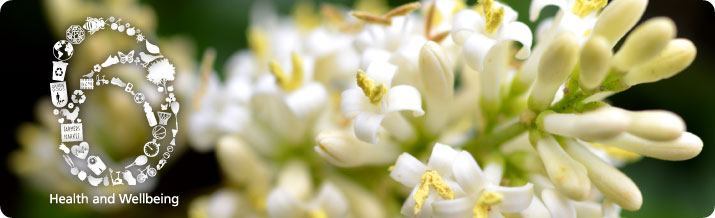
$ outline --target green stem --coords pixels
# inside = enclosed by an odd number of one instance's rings
[[[492,150],[493,147],[497,146],[506,142],[514,138],[527,130],[528,126],[524,123],[520,122],[517,122],[506,127],[502,129],[498,129],[487,134],[479,136],[465,144],[464,148],[473,153]]]

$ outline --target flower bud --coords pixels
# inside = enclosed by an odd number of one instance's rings
[[[623,80],[627,85],[631,86],[643,83],[655,82],[659,80],[669,78],[675,75],[684,69],[692,63],[696,55],[696,48],[691,41],[684,39],[675,39],[670,41],[664,50],[655,58],[644,64],[635,67],[624,76]]]
[[[595,111],[577,114],[547,113],[541,114],[537,124],[544,130],[550,133],[570,137],[580,138],[586,140],[607,139],[615,136],[625,131],[629,124],[630,120],[626,113],[618,109],[610,107],[605,107]]]
[[[352,167],[373,164],[381,164],[391,162],[397,157],[398,153],[392,145],[378,144],[373,144],[362,141],[353,136],[341,131],[325,131],[318,134],[316,138],[317,144],[314,149],[318,154],[327,160],[332,164],[343,167]]]
[[[588,196],[591,186],[587,173],[586,168],[581,164],[576,161],[569,156],[552,136],[547,135],[537,140],[536,148],[545,167],[548,175],[550,179],[554,184],[557,190],[570,198],[577,200],[583,200]]]
[[[278,185],[273,189],[280,189],[286,191],[286,193],[299,199],[306,199],[309,197],[313,190],[312,191],[313,186],[309,169],[307,165],[303,161],[293,160],[285,164],[278,177]]]
[[[653,18],[640,25],[629,35],[624,43],[619,50],[614,56],[613,61],[614,66],[619,70],[623,72],[626,72],[636,66],[644,63],[658,56],[663,49],[668,45],[668,42],[674,38],[676,33],[676,27],[672,20],[668,18]]]
[[[657,141],[668,141],[678,139],[685,130],[685,123],[679,116],[672,112],[660,110],[651,110],[649,111],[628,112],[631,118],[631,122],[627,130],[631,134],[647,139]]]
[[[603,36],[609,43],[611,47],[615,46],[620,39],[636,24],[643,14],[649,1],[647,0],[616,0],[607,5],[602,12],[601,12],[593,30],[593,35]]]
[[[577,38],[572,33],[565,32],[555,38],[541,56],[540,62],[538,68],[538,73],[536,82],[529,97],[529,109],[536,111],[541,111],[546,109],[553,102],[554,95],[560,86],[567,78],[576,64],[578,56],[579,46]]]
[[[575,140],[571,139],[563,139],[562,144],[567,153],[586,167],[590,180],[606,197],[625,209],[633,211],[639,209],[642,204],[642,195],[639,189],[630,178],[614,167],[608,164],[592,153],[584,146]]]
[[[579,81],[580,85],[583,89],[590,90],[597,88],[603,81],[607,75],[610,65],[612,54],[611,48],[606,39],[600,36],[594,36],[585,43],[581,51],[580,60],[580,70]]]
[[[451,64],[445,52],[441,46],[431,41],[427,41],[420,51],[419,63],[424,91],[426,109],[428,112],[426,118],[426,126],[432,132],[436,132],[444,126],[450,114],[448,112],[454,96],[454,76]]]
[[[699,137],[689,132],[684,132],[679,138],[669,141],[654,141],[638,137],[628,133],[623,133],[618,136],[608,140],[598,141],[600,143],[607,145],[614,146],[646,156],[664,160],[677,161],[690,159],[698,155],[702,151],[703,143]]]
[[[227,177],[229,182],[235,185],[242,185],[248,187],[249,193],[253,195],[265,194],[269,191],[270,175],[270,170],[266,168],[266,164],[260,158],[244,141],[237,137],[233,136],[224,136],[218,140],[216,153],[218,162],[223,172]]]

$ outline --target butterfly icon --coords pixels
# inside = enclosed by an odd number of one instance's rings
[[[125,55],[124,53],[120,52],[118,52],[119,57],[120,61],[120,63],[124,64],[125,63],[132,63],[134,60],[134,50],[133,50],[129,52],[129,53]]]

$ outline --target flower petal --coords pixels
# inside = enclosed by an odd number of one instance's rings
[[[529,11],[530,17],[530,19],[532,22],[537,20],[542,10],[546,7],[552,5],[558,6],[559,8],[563,10],[564,9],[569,10],[566,8],[567,4],[566,0],[532,0],[531,3]]]
[[[353,122],[355,135],[361,140],[367,142],[373,143],[377,143],[377,133],[381,126],[381,123],[384,117],[383,115],[370,113],[361,113],[356,116]]]
[[[301,118],[314,115],[321,110],[326,106],[327,95],[326,91],[322,85],[313,81],[312,83],[307,84],[297,90],[294,91],[287,95],[286,99],[286,103],[297,116]]]
[[[487,164],[484,169],[484,173],[486,177],[491,184],[500,184],[503,174],[504,168],[502,163],[493,162]]]
[[[433,169],[437,171],[442,177],[447,177],[452,174],[451,170],[454,159],[458,152],[451,147],[440,143],[436,143],[433,147],[431,155],[428,161],[427,166],[429,169]]]
[[[344,91],[341,95],[341,109],[344,115],[348,118],[353,118],[357,116],[361,112],[369,111],[370,104],[369,100],[363,93],[359,88],[355,87],[356,88],[351,88]]]
[[[321,189],[315,201],[321,209],[325,210],[327,217],[346,217],[348,210],[348,203],[345,197],[339,189],[330,182],[323,184]]]
[[[533,196],[531,202],[531,203],[528,208],[519,213],[522,217],[537,218],[550,218],[551,216],[549,211],[542,202],[537,196]]]
[[[475,200],[469,197],[463,197],[450,200],[437,200],[432,203],[433,213],[436,217],[456,217],[465,218],[472,217],[473,213],[472,210],[475,204]]]
[[[421,96],[418,90],[412,86],[406,85],[398,85],[390,89],[387,94],[387,100],[385,103],[385,113],[407,110],[412,111],[414,116],[422,116],[424,113],[422,106]]]
[[[490,38],[481,34],[473,34],[465,41],[462,52],[464,53],[465,62],[473,69],[481,72],[484,68],[484,60],[487,54],[490,50],[496,43],[496,40]]]
[[[403,153],[398,157],[396,162],[393,168],[390,173],[391,178],[407,187],[413,187],[417,186],[423,173],[426,171],[427,167],[420,161],[411,155],[407,153]]]
[[[576,218],[576,211],[574,206],[569,199],[553,190],[549,189],[543,190],[541,195],[543,201],[545,205],[549,210],[553,218]]]
[[[484,23],[484,19],[477,14],[474,10],[463,10],[455,15],[452,29],[451,34],[453,40],[456,44],[460,45],[464,44],[468,37],[472,35],[476,30],[481,29]]]
[[[269,195],[267,199],[267,210],[269,217],[293,217],[293,215],[301,213],[301,209],[298,200],[288,192],[280,188],[275,188]]]
[[[392,80],[397,70],[397,66],[394,65],[385,61],[377,60],[370,63],[367,69],[366,73],[369,78],[373,80],[378,84],[383,84],[387,87],[390,87],[392,83]]]
[[[530,55],[533,37],[532,33],[530,29],[526,24],[519,22],[510,22],[505,25],[502,29],[500,34],[502,39],[506,39],[516,41],[521,43],[522,47],[515,56],[519,59],[526,59]]]
[[[513,213],[522,211],[529,207],[531,203],[533,196],[533,184],[529,183],[519,187],[513,187],[493,186],[489,188],[501,194],[503,197],[502,203],[499,204],[499,207],[504,211]]]
[[[462,151],[454,158],[454,162],[452,165],[452,169],[454,177],[457,183],[469,194],[476,194],[480,192],[485,186],[487,182],[486,177],[470,153]]]

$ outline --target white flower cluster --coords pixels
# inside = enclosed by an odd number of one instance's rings
[[[280,18],[265,5],[256,6],[248,35],[250,50],[239,52],[229,64],[223,83],[207,67],[195,94],[189,129],[195,144],[205,150],[215,143],[220,164],[237,194],[253,213],[279,217],[300,216],[323,217],[372,217],[389,216],[397,210],[395,199],[404,199],[400,212],[403,216],[437,217],[618,217],[621,209],[635,211],[641,208],[642,194],[634,182],[616,168],[643,156],[666,160],[685,160],[698,156],[704,143],[695,135],[685,131],[684,121],[673,113],[659,110],[629,111],[606,104],[604,98],[637,85],[672,77],[690,65],[697,52],[690,40],[677,38],[675,25],[669,18],[652,18],[636,26],[646,8],[646,0],[532,0],[529,19],[535,21],[544,7],[555,4],[559,9],[555,17],[545,19],[534,32],[525,24],[517,21],[518,13],[507,5],[493,0],[479,0],[475,6],[469,6],[461,0],[426,0],[407,4],[388,10],[365,3],[352,10],[325,4],[317,11],[311,4],[298,4],[291,19]],[[216,217],[227,212],[216,213],[196,205],[194,210]],[[430,155],[426,165],[418,159]],[[322,184],[315,194],[313,182]]]

